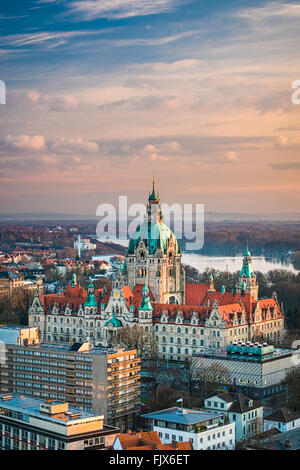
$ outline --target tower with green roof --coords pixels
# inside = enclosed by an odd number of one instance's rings
[[[236,293],[247,293],[251,294],[255,301],[258,299],[258,291],[259,287],[257,282],[256,275],[253,269],[252,262],[251,254],[248,247],[248,241],[247,246],[244,252],[243,257],[243,263],[242,268],[240,272],[236,286]]]
[[[89,314],[94,313],[96,313],[98,308],[98,304],[96,299],[95,294],[94,286],[92,282],[90,282],[90,284],[88,286],[88,292],[84,306],[85,312]]]
[[[151,328],[152,324],[152,316],[153,308],[150,300],[149,291],[148,287],[145,285],[142,290],[142,296],[140,305],[138,309],[139,315],[139,323],[144,324],[148,324]]]
[[[149,193],[144,221],[136,230],[132,235],[127,249],[125,254],[125,258],[122,270],[122,281],[124,285],[129,285],[132,291],[137,284],[143,285],[147,284],[153,295],[156,302],[163,303],[174,303],[181,304],[185,303],[185,273],[181,263],[181,250],[173,231],[163,222],[163,216],[160,204],[160,199],[153,178],[152,189]]]

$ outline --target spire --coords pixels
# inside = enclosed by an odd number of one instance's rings
[[[75,273],[73,273],[72,278],[72,287],[74,288],[77,284],[77,277]]]
[[[210,280],[210,282],[208,292],[215,292],[214,283],[213,274],[211,273],[209,278]]]
[[[244,253],[243,265],[240,273],[240,277],[242,277],[244,274],[247,278],[251,278],[254,273],[253,269],[252,264],[251,254],[248,247],[248,240],[246,249]]]
[[[88,294],[86,299],[85,306],[93,307],[97,307],[98,306],[97,301],[95,296],[95,292],[93,283],[91,281],[88,287]]]
[[[153,310],[150,299],[149,294],[149,290],[147,286],[145,284],[142,290],[142,298],[141,303],[139,307],[139,310]]]
[[[151,195],[149,195],[149,201],[158,202],[159,202],[159,199],[156,192],[155,185],[155,181],[153,177],[153,186]]]
[[[244,251],[244,256],[246,256],[250,257],[251,255],[249,251],[248,243],[248,239],[247,238],[247,243],[245,253]]]

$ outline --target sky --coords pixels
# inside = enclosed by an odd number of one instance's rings
[[[256,213],[283,213],[300,212],[300,105],[292,103],[292,83],[300,78],[300,1],[212,0],[18,0],[0,1],[0,79],[6,83],[6,104],[0,104],[0,213],[28,212],[94,214],[100,203],[117,203],[117,195],[127,195],[129,204],[144,201],[151,187],[154,173],[162,203],[203,203],[206,211]]]

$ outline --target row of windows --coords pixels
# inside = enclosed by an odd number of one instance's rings
[[[179,327],[177,327],[177,333],[180,334],[182,333],[189,334],[190,331],[189,328],[185,328],[184,331]],[[167,328],[164,324],[161,328],[162,333],[167,331]],[[156,325],[155,327],[155,331],[160,331],[160,329],[159,325]],[[197,332],[196,328],[193,328],[192,330],[192,334],[197,334]],[[202,335],[204,335],[204,331],[202,328],[200,331],[201,336]],[[171,326],[170,329],[170,331],[173,331],[174,326]]]

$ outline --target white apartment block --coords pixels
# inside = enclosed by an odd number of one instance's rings
[[[235,449],[235,423],[224,424],[224,413],[208,410],[194,410],[177,407],[167,409],[142,415],[149,422],[151,430],[156,431],[161,439],[162,443],[167,443],[189,441],[193,443],[194,450],[231,450]]]

